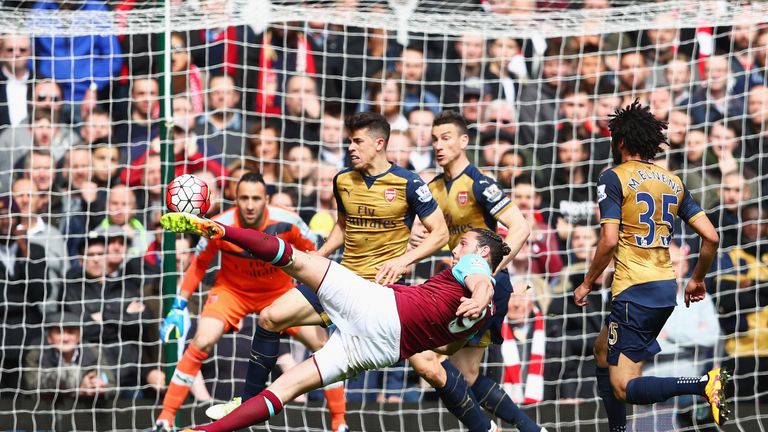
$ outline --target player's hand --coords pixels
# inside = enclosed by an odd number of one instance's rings
[[[163,342],[169,342],[173,333],[173,339],[179,339],[185,332],[185,313],[187,302],[187,300],[181,297],[177,296],[169,312],[160,327],[160,337]]]
[[[471,319],[476,319],[480,317],[483,311],[487,305],[481,304],[476,300],[472,298],[462,297],[461,302],[456,311],[456,316],[460,316],[467,317]]]
[[[700,301],[704,299],[706,294],[705,285],[703,281],[696,281],[692,279],[688,283],[685,290],[685,301],[686,307],[689,307],[691,302],[696,302]]]
[[[573,294],[574,298],[574,303],[578,306],[583,307],[588,304],[587,297],[591,291],[592,286],[587,284],[583,283],[575,289]]]
[[[414,249],[420,245],[427,237],[429,234],[429,232],[425,226],[419,222],[420,223],[414,223],[411,230],[411,235],[409,239],[409,249]]]
[[[398,257],[384,263],[380,266],[374,282],[384,285],[387,285],[395,282],[405,273],[407,268],[410,263],[403,260],[402,257]]]

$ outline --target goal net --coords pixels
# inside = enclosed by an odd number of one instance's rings
[[[584,280],[598,240],[597,176],[612,163],[607,121],[615,109],[638,99],[669,125],[669,144],[655,162],[678,174],[718,229],[722,245],[707,280],[708,298],[688,308],[678,307],[659,336],[662,353],[643,365],[645,375],[696,376],[719,364],[735,370],[732,430],[765,431],[768,406],[768,211],[762,199],[768,189],[768,150],[764,143],[768,115],[768,4],[764,2],[691,1],[343,0],[192,0],[142,1],[4,1],[0,6],[0,259],[1,278],[0,424],[15,430],[135,430],[150,427],[160,410],[166,378],[157,328],[162,320],[161,270],[164,256],[158,220],[164,209],[162,167],[202,177],[214,190],[212,215],[235,206],[234,185],[243,171],[256,170],[266,178],[271,205],[296,210],[320,240],[329,234],[336,217],[332,178],[346,163],[343,117],[364,110],[384,113],[393,131],[387,152],[392,160],[429,180],[439,173],[431,145],[431,121],[443,109],[459,110],[469,122],[469,160],[498,181],[528,219],[533,234],[509,267],[514,283],[532,288],[511,300],[502,344],[489,347],[481,371],[497,380],[531,417],[550,430],[607,431],[607,420],[597,394],[592,347],[609,309],[611,274],[602,276],[585,309],[574,306],[570,292]],[[346,381],[347,418],[353,430],[439,431],[463,429],[405,362]],[[248,315],[237,332],[224,336],[203,365],[201,378],[178,416],[178,426],[206,423],[203,412],[212,399],[224,401],[242,392],[256,316]],[[678,397],[665,403],[631,408],[628,431],[697,430],[714,425],[704,400]],[[259,430],[330,430],[330,419],[320,391],[287,406],[284,414]],[[691,229],[677,222],[670,252],[682,290],[698,256],[700,240]],[[189,307],[190,341],[219,266],[213,261]],[[408,270],[407,281],[414,284],[449,264],[448,249]],[[300,343],[283,339],[279,369],[289,367],[309,355]],[[177,240],[176,265],[179,282],[195,250],[197,238]],[[174,154],[169,165],[159,155],[163,144]]]

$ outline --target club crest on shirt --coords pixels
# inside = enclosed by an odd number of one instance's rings
[[[209,304],[215,303],[218,299],[218,295],[209,295],[207,302]]]
[[[468,192],[466,191],[459,191],[457,195],[457,201],[459,205],[464,206],[467,204],[468,200]]]
[[[395,189],[393,188],[389,188],[384,191],[384,197],[386,201],[390,203],[394,201],[397,197],[397,193]]]

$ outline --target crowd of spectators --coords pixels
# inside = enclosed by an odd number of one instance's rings
[[[722,253],[708,285],[718,321],[703,315],[709,334],[721,332],[717,341],[705,341],[707,358],[689,357],[691,333],[681,326],[664,333],[665,351],[678,354],[662,359],[701,367],[707,361],[724,361],[735,368],[743,397],[766,398],[768,358],[768,290],[768,214],[760,199],[768,190],[768,26],[711,27],[712,47],[698,43],[698,29],[675,29],[673,17],[660,15],[658,30],[562,38],[410,35],[409,44],[402,47],[391,33],[370,23],[331,25],[312,23],[275,23],[258,35],[248,26],[209,28],[173,34],[169,42],[172,110],[167,141],[161,139],[161,53],[159,35],[1,36],[0,41],[0,284],[1,394],[21,389],[58,400],[151,397],[165,388],[157,331],[161,312],[159,215],[164,211],[161,147],[166,141],[173,154],[173,172],[198,174],[214,189],[212,215],[232,205],[234,183],[247,169],[263,173],[273,204],[297,211],[314,232],[327,237],[337,214],[331,186],[334,174],[346,165],[344,115],[365,110],[382,112],[393,129],[388,150],[391,160],[430,180],[437,172],[431,148],[431,121],[441,109],[459,110],[470,122],[470,153],[475,164],[498,180],[527,217],[533,233],[511,266],[514,279],[526,281],[534,290],[510,325],[527,329],[525,319],[545,321],[544,400],[594,398],[590,355],[608,301],[609,274],[583,310],[573,304],[569,292],[581,283],[597,243],[596,178],[611,162],[608,116],[618,107],[637,99],[651,106],[656,117],[669,122],[669,145],[655,162],[678,174],[721,232]],[[232,395],[215,385],[240,377],[233,357],[237,344],[229,341],[204,369],[208,392],[222,399]],[[31,23],[57,8],[103,11],[146,7],[142,1],[17,2],[29,9]],[[699,241],[680,226],[674,248],[685,250],[684,260],[695,257]],[[183,272],[195,240],[181,241],[177,270]],[[490,13],[514,13],[514,9],[493,0],[483,5]],[[371,397],[395,401],[404,396],[387,388]],[[223,1],[199,1],[204,13],[214,13]],[[609,1],[586,0],[584,7],[609,7]],[[685,278],[689,266],[679,266],[678,278]],[[517,337],[525,345],[528,329]]]

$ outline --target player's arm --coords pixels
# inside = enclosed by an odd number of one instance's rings
[[[508,232],[504,239],[505,243],[509,245],[511,252],[502,261],[499,266],[495,269],[494,274],[506,268],[520,250],[531,234],[530,225],[520,210],[514,203],[510,203],[508,208],[502,213],[497,215],[496,219],[508,228]]]
[[[188,268],[184,274],[180,290],[173,303],[170,310],[163,321],[160,327],[160,337],[162,341],[166,342],[170,341],[172,334],[176,339],[185,333],[184,323],[185,321],[184,317],[187,304],[190,297],[197,289],[205,274],[208,267],[218,251],[218,245],[206,239],[201,239],[198,245],[198,254],[192,259]]]
[[[337,206],[337,220],[324,244],[317,250],[317,254],[318,254],[327,258],[342,246],[343,246],[346,233],[346,216],[345,207],[338,189],[337,183],[339,174],[334,177],[333,184],[333,191]]]
[[[678,215],[684,219],[695,231],[701,238],[701,244],[699,256],[693,270],[691,278],[688,283],[685,290],[685,301],[687,306],[692,302],[703,300],[706,292],[704,280],[709,269],[710,269],[717,252],[719,241],[719,236],[714,226],[694,200],[686,189],[684,193],[683,201],[678,209]]]
[[[612,258],[618,244],[619,234],[619,225],[621,221],[621,206],[623,202],[623,190],[619,179],[614,171],[608,170],[601,174],[598,183],[597,194],[601,217],[601,232],[594,257],[584,281],[574,291],[574,301],[576,305],[584,307],[587,303],[586,298],[595,282],[605,270]]]
[[[318,254],[327,258],[343,245],[346,229],[346,215],[340,208],[338,211],[338,216],[337,220],[324,244],[317,250],[317,254]]]
[[[447,243],[449,238],[449,232],[443,214],[439,209],[435,208],[428,216],[422,218],[421,221],[429,233],[423,241],[416,247],[406,252],[401,256],[383,263],[376,276],[376,282],[385,285],[392,283],[398,280],[410,264],[417,262],[433,254]]]
[[[462,302],[457,309],[456,315],[475,319],[480,317],[482,313],[492,302],[494,291],[493,284],[489,275],[479,273],[475,273],[466,276],[464,280],[465,287],[472,292],[471,298],[462,298]]]
[[[586,298],[595,282],[605,270],[612,259],[618,243],[619,231],[619,225],[616,223],[602,223],[600,237],[598,242],[596,251],[588,272],[582,283],[574,292],[574,301],[579,306],[585,306],[587,303]]]

